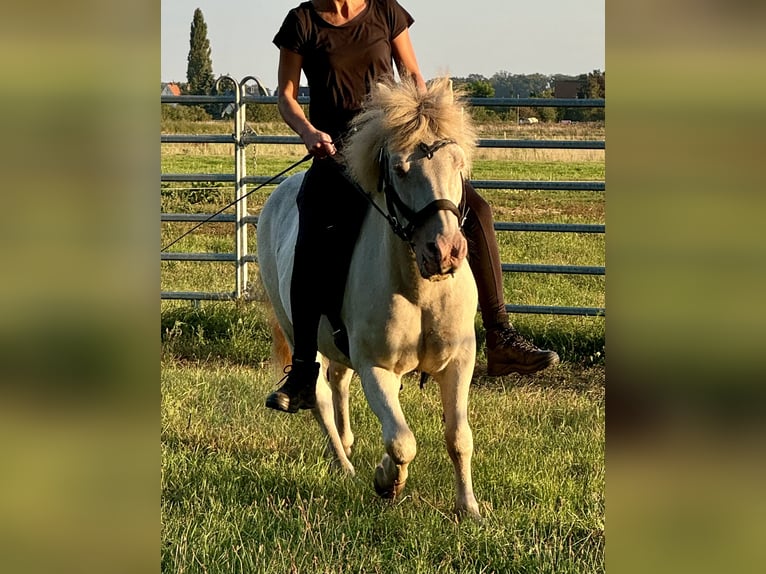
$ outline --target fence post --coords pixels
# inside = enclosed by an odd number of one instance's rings
[[[239,82],[230,76],[226,75],[218,78],[215,85],[216,91],[221,93],[221,84],[225,81],[233,84],[234,106],[234,132],[233,136],[234,150],[234,186],[235,208],[235,289],[234,296],[238,298],[242,297],[247,287],[248,275],[247,262],[245,258],[247,250],[247,225],[242,221],[247,214],[246,182],[245,184],[246,168],[245,145],[243,141],[243,137],[245,122],[245,105],[243,101],[244,80]]]
[[[247,185],[244,181],[246,175],[246,147],[243,141],[246,111],[246,106],[242,98],[245,85],[244,81],[237,84],[235,99],[235,196],[236,200],[235,215],[236,219],[235,230],[236,274],[235,297],[240,298],[244,295],[248,284],[248,264],[244,257],[247,253],[248,239],[247,232],[248,226],[244,223],[244,219],[247,214]]]
[[[269,94],[257,77],[249,75],[236,82],[235,107],[235,198],[237,199],[235,215],[236,221],[235,226],[236,274],[235,297],[240,298],[244,296],[248,288],[248,262],[246,258],[248,251],[248,226],[244,219],[248,216],[247,201],[247,184],[245,179],[247,175],[246,164],[247,164],[246,149],[247,144],[243,141],[246,129],[246,103],[244,99],[246,92],[246,84],[250,81],[254,81],[261,96]]]

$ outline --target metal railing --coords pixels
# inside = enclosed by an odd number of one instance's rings
[[[209,221],[234,224],[235,251],[231,253],[207,253],[161,252],[161,261],[231,262],[235,264],[235,289],[231,292],[163,291],[160,298],[168,300],[227,300],[246,297],[249,277],[249,264],[257,261],[254,253],[248,253],[248,224],[257,224],[257,216],[247,214],[247,185],[260,184],[270,180],[269,176],[248,176],[246,172],[246,147],[251,144],[303,144],[298,136],[259,135],[247,132],[245,128],[246,104],[276,104],[277,97],[264,95],[256,96],[247,93],[247,82],[255,82],[262,95],[267,92],[253,75],[238,82],[227,75],[218,79],[218,90],[224,82],[231,83],[235,90],[231,94],[215,96],[161,96],[161,103],[205,104],[214,103],[234,104],[234,133],[230,135],[161,134],[161,143],[230,144],[234,146],[234,173],[218,174],[191,173],[187,174],[161,173],[161,182],[221,182],[234,184],[235,213],[216,215]],[[470,180],[475,189],[506,189],[605,192],[605,183],[600,181]],[[523,98],[469,98],[471,106],[500,107],[605,107],[604,99]],[[532,140],[480,139],[477,147],[499,148],[604,150],[604,140]],[[496,231],[575,233],[605,233],[605,224],[525,223],[495,222]],[[502,271],[509,273],[538,273],[592,275],[605,275],[605,266],[587,266],[502,263]],[[582,307],[505,305],[510,313],[554,314],[561,315],[605,316],[605,309],[600,307]],[[205,214],[161,213],[161,222],[201,222],[211,216]],[[309,99],[301,96],[298,103],[307,104]],[[284,180],[284,176],[273,180],[275,185]]]

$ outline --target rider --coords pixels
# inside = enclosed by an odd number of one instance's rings
[[[301,138],[307,149],[314,157],[298,195],[299,226],[290,296],[294,338],[292,364],[282,386],[267,397],[266,407],[290,413],[314,407],[316,382],[320,365],[316,362],[318,324],[331,295],[317,289],[325,282],[317,280],[322,276],[343,276],[368,204],[344,177],[337,162],[332,158],[338,150],[353,118],[358,112],[373,82],[394,76],[394,63],[400,76],[410,76],[423,91],[426,84],[420,72],[408,31],[414,20],[395,0],[310,0],[289,11],[273,41],[280,50],[278,74],[278,108],[285,121]],[[482,321],[487,333],[487,373],[493,377],[513,373],[533,373],[557,363],[560,359],[555,352],[538,348],[522,337],[510,324],[504,303],[501,263],[489,205],[466,180],[465,195],[469,209],[464,228],[469,250],[469,263],[477,284]],[[297,99],[301,70],[305,74],[310,89],[309,122]],[[333,270],[328,273],[326,253],[332,253]]]

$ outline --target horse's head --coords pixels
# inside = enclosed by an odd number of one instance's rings
[[[347,166],[351,174],[361,186],[381,204],[385,202],[389,216],[395,218],[403,233],[397,233],[411,244],[415,252],[420,273],[425,278],[433,279],[444,278],[459,268],[467,254],[466,240],[460,229],[462,217],[463,179],[469,173],[471,156],[475,145],[475,132],[468,115],[463,113],[464,103],[453,94],[451,83],[447,77],[430,82],[425,92],[420,91],[413,81],[406,78],[398,84],[377,84],[363,110],[357,117],[344,153]]]
[[[464,216],[464,193],[462,174],[466,160],[463,150],[453,140],[441,140],[430,144],[421,143],[414,150],[396,153],[381,152],[381,162],[380,187],[384,194],[389,215],[395,218],[400,236],[408,242],[414,251],[419,272],[423,278],[434,280],[446,278],[460,267],[467,255],[467,242],[461,228]]]

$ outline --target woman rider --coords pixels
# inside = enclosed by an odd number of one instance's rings
[[[410,76],[421,89],[425,88],[408,31],[414,20],[395,0],[313,0],[302,3],[289,12],[273,41],[280,51],[278,74],[278,108],[285,121],[299,136],[314,158],[297,197],[299,224],[290,294],[294,335],[292,364],[282,386],[267,397],[266,407],[290,413],[315,407],[315,391],[319,368],[316,358],[319,321],[333,294],[318,289],[321,276],[344,277],[368,203],[343,176],[339,164],[333,158],[347,133],[351,119],[360,111],[363,102],[374,82],[394,77],[394,64],[400,76]],[[559,362],[556,352],[538,348],[520,336],[510,324],[504,302],[501,264],[490,207],[466,180],[465,195],[469,209],[464,228],[469,250],[469,264],[477,284],[482,320],[487,332],[487,373],[493,377],[512,372],[533,373]],[[306,76],[310,91],[309,120],[296,99],[302,70]]]

